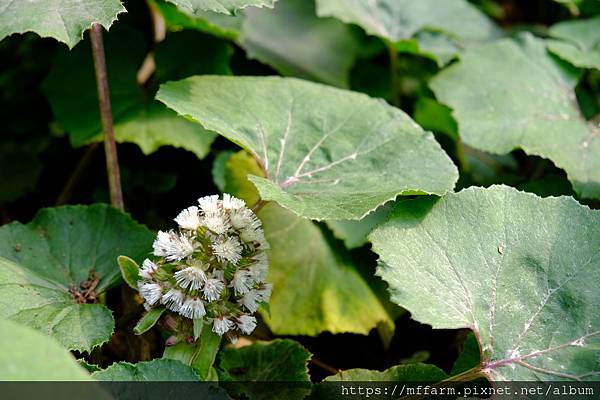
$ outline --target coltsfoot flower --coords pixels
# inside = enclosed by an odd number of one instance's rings
[[[239,333],[251,334],[256,326],[256,318],[252,315],[262,302],[267,302],[271,294],[271,285],[265,282],[268,269],[268,259],[265,251],[269,248],[260,221],[241,199],[225,194],[222,201],[218,196],[206,196],[198,200],[199,205],[186,208],[174,219],[178,226],[178,230],[159,231],[153,246],[155,258],[145,260],[140,270],[139,293],[146,300],[145,308],[164,307],[186,319],[193,320],[201,319],[216,333],[235,342]]]

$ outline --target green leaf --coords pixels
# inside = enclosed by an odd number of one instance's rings
[[[66,44],[71,48],[77,44],[82,38],[83,32],[89,28],[95,21],[108,29],[117,18],[118,13],[126,11],[119,0],[70,0],[66,2],[61,0],[12,1],[8,0],[2,0],[0,7],[0,40],[14,33],[24,33],[30,31],[36,32],[43,37],[52,37]]]
[[[556,55],[578,67],[585,68],[593,68],[600,69],[600,16],[594,18],[585,20],[567,21],[555,24],[550,30],[551,36],[563,41],[549,41],[548,46],[549,50]]]
[[[202,158],[208,153],[215,136],[198,125],[179,117],[172,111],[153,99],[158,84],[148,83],[148,87],[138,84],[136,76],[146,56],[146,44],[140,33],[123,26],[118,26],[105,36],[105,48],[114,122],[115,135],[118,142],[135,142],[146,155],[165,145],[184,148]],[[51,71],[44,85],[44,90],[50,101],[57,121],[69,133],[72,145],[78,146],[103,139],[97,99],[93,62],[88,39],[69,51],[59,51]],[[231,49],[226,43],[197,32],[182,32],[169,35],[155,50],[156,72],[158,81],[177,79],[191,75],[206,73],[229,73],[228,65]],[[181,52],[190,53],[190,57],[180,57]]]
[[[179,361],[166,359],[155,359],[155,360],[133,364],[125,362],[121,362],[115,363],[105,369],[93,373],[92,377],[97,380],[104,381],[129,381],[144,382],[167,381],[198,381],[198,378],[192,369]]]
[[[0,322],[0,380],[5,381],[19,380],[24,381],[34,381],[38,380],[51,381],[84,381],[91,380],[87,373],[77,362],[73,356],[56,341],[30,328],[2,318]]]
[[[465,341],[463,345],[463,349],[458,358],[453,365],[450,375],[452,376],[460,374],[478,366],[481,362],[480,352],[479,345],[477,339],[471,331],[467,336]]]
[[[526,153],[550,159],[557,166],[565,170],[576,192],[585,198],[600,198],[600,128],[584,120],[575,100],[574,87],[578,78],[573,71],[558,63],[546,51],[545,42],[525,34],[518,43],[510,40],[501,40],[466,53],[460,62],[443,71],[430,84],[440,101],[454,109],[453,114],[459,125],[461,138],[472,147],[497,154],[504,154],[521,147]]]
[[[324,19],[316,17],[314,2],[305,0],[287,0],[278,2],[273,10],[263,9],[247,9],[244,14],[242,35],[240,43],[250,57],[270,65],[283,75],[307,79],[346,88],[349,86],[349,74],[358,54],[360,45],[355,38],[349,27],[337,20],[329,18]]]
[[[407,0],[381,0],[376,2],[367,0],[317,0],[317,14],[322,17],[335,17],[347,23],[359,25],[368,33],[384,39],[400,51],[422,53],[437,60],[439,65],[443,65],[456,55],[460,49],[498,36],[500,31],[488,18],[466,0],[421,0],[417,1]]]
[[[242,15],[229,15],[206,11],[202,11],[198,10],[193,16],[179,10],[175,5],[164,0],[149,0],[154,7],[160,12],[164,19],[167,29],[173,31],[180,31],[186,29],[192,29],[204,32],[223,38],[231,40],[236,40],[241,34]]]
[[[250,6],[255,7],[265,7],[272,8],[277,0],[166,0],[176,5],[181,10],[191,15],[195,15],[207,11],[233,15],[236,11]]]
[[[545,199],[504,186],[494,186],[488,189],[470,188],[443,198],[427,198],[399,203],[390,216],[390,221],[376,229],[370,236],[374,250],[380,257],[379,275],[388,282],[392,300],[410,311],[414,319],[440,329],[469,328],[473,330],[483,351],[481,371],[494,381],[510,380],[521,381],[532,380],[597,379],[599,373],[598,352],[600,345],[600,292],[596,289],[600,278],[600,212],[592,210],[567,197]]]
[[[309,393],[311,388],[307,365],[312,354],[297,342],[287,339],[277,339],[270,342],[256,342],[251,345],[238,348],[226,348],[221,352],[218,372],[220,381],[230,394],[237,396],[244,394],[251,400],[268,399],[302,399]],[[306,386],[291,382],[307,382]],[[240,382],[237,384],[227,384],[227,382]],[[257,384],[263,382],[263,386]]]
[[[387,220],[387,217],[391,206],[387,204],[378,208],[377,210],[360,220],[340,220],[326,221],[327,226],[331,229],[337,238],[343,240],[347,248],[350,249],[358,248],[364,245],[368,242],[367,237],[370,232],[377,226]]]
[[[136,335],[140,335],[144,333],[153,327],[157,323],[159,319],[162,315],[166,309],[161,307],[162,308],[153,308],[146,312],[142,318],[138,322],[134,328],[134,332]]]
[[[70,291],[74,290],[91,302],[121,278],[116,259],[119,254],[125,253],[141,260],[150,248],[153,238],[152,233],[118,210],[101,204],[90,206],[73,206],[41,210],[34,219],[26,225],[16,222],[0,227],[0,316],[28,325],[56,338],[62,345],[71,350],[88,351],[107,340],[112,334],[114,322],[110,311],[103,304],[78,304]],[[89,296],[84,295],[85,289],[80,287],[81,282],[98,283]]]
[[[458,141],[458,127],[456,121],[452,118],[451,110],[447,107],[430,98],[424,97],[419,97],[415,104],[413,117],[417,123],[427,130],[446,135],[455,141]]]
[[[335,382],[340,381],[357,381],[366,382],[370,381],[403,382],[436,382],[447,378],[447,375],[440,369],[434,365],[418,363],[412,363],[410,364],[405,364],[392,367],[383,371],[378,371],[363,369],[353,369],[342,371],[336,375],[330,376],[325,379],[326,382],[331,381]]]
[[[392,331],[395,324],[376,295],[354,266],[348,254],[333,247],[318,226],[310,221],[297,216],[274,203],[269,203],[258,212],[271,248],[268,253],[270,267],[268,279],[273,285],[273,292],[270,302],[270,313],[263,312],[262,316],[273,332],[282,335],[316,335],[325,331],[336,333],[348,332],[366,334],[379,324]],[[246,177],[248,173],[260,174],[260,169],[254,160],[243,151],[232,157],[227,163],[225,191],[244,199],[249,204],[255,203],[258,197],[256,190]]]
[[[134,260],[126,256],[120,255],[117,259],[118,264],[120,268],[121,274],[125,282],[132,288],[137,290],[138,286],[137,282],[139,281],[139,271],[140,267]]]
[[[364,95],[290,78],[268,77],[228,77],[207,76],[190,78],[162,85],[156,97],[179,113],[199,121],[205,128],[219,133],[250,151],[258,158],[268,175],[268,180],[254,175],[250,177],[264,200],[274,200],[298,215],[314,219],[360,219],[379,206],[399,195],[431,193],[443,194],[452,189],[457,178],[456,168],[430,133],[425,132],[400,110]]]

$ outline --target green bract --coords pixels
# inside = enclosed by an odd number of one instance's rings
[[[260,161],[267,177],[250,176],[264,200],[273,200],[301,216],[313,219],[360,219],[380,205],[402,194],[443,194],[452,189],[457,178],[456,168],[430,133],[425,132],[403,112],[382,102],[360,94],[294,79],[271,77],[230,77],[204,76],[163,84],[156,97],[178,113],[200,122],[205,128],[221,134],[252,152]]]
[[[0,316],[22,323],[54,337],[66,348],[75,350],[88,351],[109,339],[113,332],[114,322],[110,310],[102,304],[97,304],[99,295],[119,281],[120,274],[116,261],[118,254],[127,253],[139,260],[149,249],[152,242],[152,235],[148,230],[121,212],[105,205],[77,206],[41,210],[33,221],[26,225],[15,222],[0,228]]]
[[[83,33],[96,21],[108,29],[116,19],[118,14],[126,10],[119,0],[47,0],[21,1],[1,0],[0,5],[0,40],[9,34],[33,31],[44,37],[52,37],[67,44],[71,48],[82,39]]]
[[[508,40],[501,40],[466,53],[458,63],[443,71],[433,79],[431,86],[440,100],[450,106],[458,123],[461,138],[467,144],[479,149],[498,154],[507,153],[517,148],[523,149],[526,153],[547,158],[566,171],[575,191],[585,198],[600,198],[600,129],[595,123],[584,120],[576,100],[574,89],[577,82],[577,74],[547,53],[545,42],[530,35],[524,35],[519,42]]]
[[[596,288],[600,278],[600,212],[591,210],[566,197],[544,199],[503,186],[495,186],[489,189],[472,188],[441,198],[427,198],[399,203],[387,223],[375,230],[370,237],[381,263],[378,273],[389,285],[392,300],[410,311],[415,320],[443,329],[470,328],[475,332],[483,357],[480,369],[493,380],[593,380],[598,378],[598,348],[600,344],[600,294]]]

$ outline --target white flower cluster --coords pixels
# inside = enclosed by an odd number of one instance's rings
[[[153,245],[155,260],[146,259],[140,271],[139,292],[144,299],[146,308],[163,306],[183,317],[195,320],[202,319],[212,324],[212,330],[221,336],[225,334],[230,340],[235,341],[239,332],[249,334],[256,328],[256,318],[250,314],[256,312],[261,302],[269,301],[272,285],[265,282],[268,269],[268,261],[265,251],[269,248],[260,222],[252,211],[246,207],[245,202],[226,193],[221,201],[217,195],[199,198],[199,206],[192,206],[182,211],[175,219],[179,226],[179,230],[159,231]]]

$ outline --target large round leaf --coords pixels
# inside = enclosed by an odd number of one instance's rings
[[[53,381],[82,381],[91,380],[86,371],[80,367],[72,355],[54,340],[32,329],[7,320],[0,320],[0,380],[5,381],[17,380],[30,381],[36,380]]]
[[[261,161],[268,178],[250,176],[264,200],[274,200],[299,215],[314,219],[359,219],[382,204],[400,194],[443,194],[452,189],[457,178],[456,168],[430,133],[425,132],[403,112],[378,100],[356,93],[290,78],[268,77],[229,77],[206,76],[190,78],[162,85],[157,98],[179,113],[200,122],[205,128],[219,133],[249,150]]]
[[[597,379],[600,369],[600,294],[598,288],[600,278],[600,212],[591,210],[566,197],[544,199],[503,186],[495,186],[488,189],[472,188],[441,198],[429,198],[401,202],[392,213],[389,222],[378,228],[370,236],[374,250],[380,257],[381,264],[378,273],[388,282],[392,300],[410,311],[414,319],[437,328],[471,328],[478,339],[482,353],[481,371],[494,380],[530,380]]]
[[[440,100],[450,106],[459,125],[461,138],[469,145],[482,150],[498,154],[507,153],[517,148],[523,149],[526,153],[547,158],[565,170],[574,188],[584,198],[600,198],[600,128],[584,120],[578,107],[574,90],[577,76],[567,66],[556,61],[546,50],[545,42],[530,35],[525,35],[520,42],[501,40],[466,53],[458,63],[443,71],[432,81],[431,86]]]
[[[69,349],[88,351],[107,340],[112,334],[114,323],[111,312],[102,304],[86,304],[85,300],[92,302],[111,285],[120,280],[120,272],[116,260],[119,255],[127,254],[140,262],[150,248],[153,238],[152,233],[121,212],[105,205],[74,206],[43,210],[27,225],[15,222],[0,228],[0,316],[14,320],[37,329],[56,338],[62,345]],[[80,285],[86,282],[97,284],[90,293],[77,301],[73,291],[83,295],[85,291]]]
[[[13,33],[21,33],[33,31],[44,37],[52,37],[67,44],[71,48],[81,40],[84,31],[90,27],[92,23],[97,22],[107,28],[116,20],[118,14],[126,10],[119,0],[49,0],[19,1],[1,0],[0,5],[0,39]]]
[[[382,38],[401,51],[429,54],[442,66],[463,48],[471,44],[490,39],[498,35],[500,31],[489,19],[466,0],[381,0],[377,1],[365,0],[316,0],[318,15],[324,17],[335,17],[345,22],[359,25],[368,33]]]

